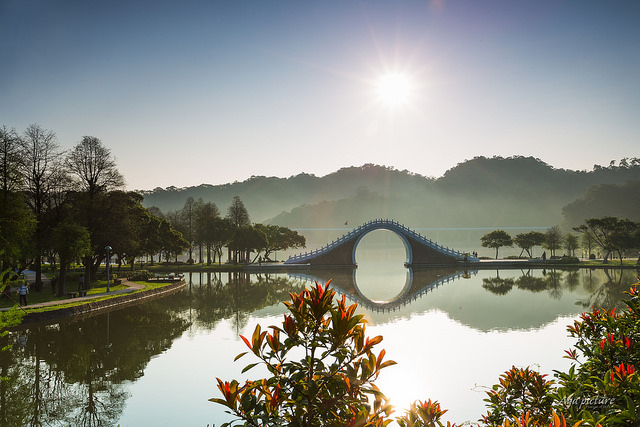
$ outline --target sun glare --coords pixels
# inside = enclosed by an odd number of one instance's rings
[[[377,91],[380,102],[387,106],[394,107],[405,105],[410,100],[413,90],[413,88],[410,80],[405,74],[392,73],[394,74],[387,74],[380,77],[377,82]]]

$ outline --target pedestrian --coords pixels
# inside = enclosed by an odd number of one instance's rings
[[[24,306],[28,305],[27,300],[27,295],[29,291],[26,282],[23,282],[20,286],[18,290],[20,305],[21,307],[24,300]]]
[[[546,251],[543,251],[542,258],[543,261],[546,261]]]

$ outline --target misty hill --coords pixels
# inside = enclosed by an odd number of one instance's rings
[[[142,191],[145,207],[155,206],[164,212],[181,209],[188,197],[214,202],[224,215],[234,196],[238,195],[242,200],[250,215],[253,222],[263,222],[281,213],[303,205],[314,204],[329,200],[338,200],[356,195],[359,191],[375,191],[384,196],[388,196],[410,192],[422,191],[434,181],[431,179],[405,171],[400,171],[387,167],[368,164],[359,167],[347,167],[323,177],[305,173],[286,178],[254,176],[242,182],[214,186],[205,184],[195,187],[180,188],[170,187],[166,189],[158,188],[151,191]]]
[[[617,167],[613,162],[607,167],[595,165],[592,171],[575,171],[555,168],[538,159],[530,157],[493,158],[479,157],[461,163],[449,170],[439,180],[387,167],[368,164],[358,167],[343,168],[324,177],[302,174],[286,178],[264,177],[252,177],[246,181],[217,186],[207,185],[178,189],[173,187],[144,192],[146,206],[157,206],[164,212],[181,209],[188,196],[214,202],[224,215],[234,195],[240,196],[254,221],[272,223],[292,227],[342,227],[347,220],[353,226],[374,218],[393,218],[412,227],[471,227],[548,226],[563,222],[562,208],[585,196],[591,186],[621,184],[627,181],[640,179],[640,159],[622,160]]]

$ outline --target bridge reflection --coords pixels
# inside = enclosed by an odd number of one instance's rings
[[[367,286],[358,285],[356,277],[357,268],[350,269],[324,270],[326,269],[314,270],[305,273],[297,272],[288,273],[290,277],[303,281],[312,282],[317,281],[323,283],[331,279],[333,287],[345,294],[347,298],[372,311],[381,313],[399,310],[439,287],[458,280],[477,275],[477,270],[467,270],[451,268],[409,268],[407,270],[407,279],[400,292],[392,298],[383,301],[374,299],[361,290]]]

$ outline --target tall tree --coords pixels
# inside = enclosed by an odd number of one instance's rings
[[[238,240],[247,233],[240,232],[236,232],[242,227],[250,226],[250,220],[248,212],[239,196],[235,195],[228,209],[226,218],[230,220],[235,230],[229,246],[230,252],[230,258],[232,258],[234,263],[238,261],[239,252],[244,244]]]
[[[23,189],[23,168],[20,137],[14,129],[8,129],[3,125],[0,130],[0,250],[3,255],[0,271],[15,267],[21,257],[27,252],[35,224],[32,216],[25,204]]]
[[[195,202],[193,197],[188,197],[181,211],[183,229],[178,231],[181,231],[184,237],[189,243],[189,249],[188,247],[189,254],[188,263],[193,263],[193,245],[195,244],[194,237],[195,209],[194,208]]]
[[[218,231],[216,225],[216,219],[219,218],[219,211],[214,202],[205,202],[198,210],[198,216],[196,220],[196,232],[198,239],[206,247],[206,252],[207,264],[210,265],[212,261],[211,253],[214,243],[217,239]]]
[[[41,266],[45,231],[42,220],[47,209],[50,205],[51,197],[55,187],[61,182],[62,172],[62,157],[63,153],[58,146],[56,134],[52,131],[43,129],[38,125],[32,124],[25,131],[21,141],[21,153],[23,160],[22,165],[28,204],[34,213],[36,224],[34,239],[34,246],[35,286],[36,290],[42,290],[42,275]]]
[[[239,196],[235,195],[233,199],[231,204],[228,209],[227,218],[231,220],[232,224],[236,227],[240,227],[250,225],[250,218],[248,212]]]
[[[63,222],[56,227],[52,233],[52,240],[54,247],[60,258],[60,270],[58,280],[58,296],[64,296],[66,292],[66,274],[67,268],[70,262],[85,255],[90,249],[90,245],[89,234],[86,228],[71,222]]]
[[[116,189],[123,187],[125,183],[123,176],[119,173],[115,159],[111,154],[110,150],[104,147],[100,139],[92,136],[84,136],[80,142],[72,150],[68,155],[66,163],[70,172],[75,179],[80,190],[91,195]]]
[[[20,139],[17,133],[14,129],[7,129],[5,125],[0,128],[0,191],[2,191],[2,199],[6,202],[9,195],[22,189],[23,177],[21,168],[22,164],[21,147]]]
[[[501,247],[510,247],[513,245],[513,241],[510,235],[506,231],[502,230],[495,230],[481,237],[481,245],[484,247],[495,248],[496,252],[495,258],[498,259],[498,249]]]
[[[563,238],[563,234],[558,226],[554,226],[549,228],[545,234],[545,241],[543,247],[550,250],[550,256],[555,256],[555,251],[562,246]]]
[[[85,284],[89,284],[95,277],[98,266],[106,256],[103,245],[97,242],[96,236],[104,225],[95,220],[102,213],[98,211],[102,208],[100,198],[111,190],[116,190],[124,186],[124,179],[117,169],[115,158],[111,154],[110,150],[104,147],[100,139],[90,136],[84,136],[80,142],[73,148],[67,157],[66,162],[67,169],[74,180],[75,185],[79,192],[83,201],[83,219],[81,223],[89,230],[92,247],[92,253],[84,258],[85,270]]]
[[[567,233],[563,239],[564,247],[567,251],[568,255],[573,256],[575,255],[575,251],[579,246],[579,241],[578,237],[574,234],[570,233]]]

